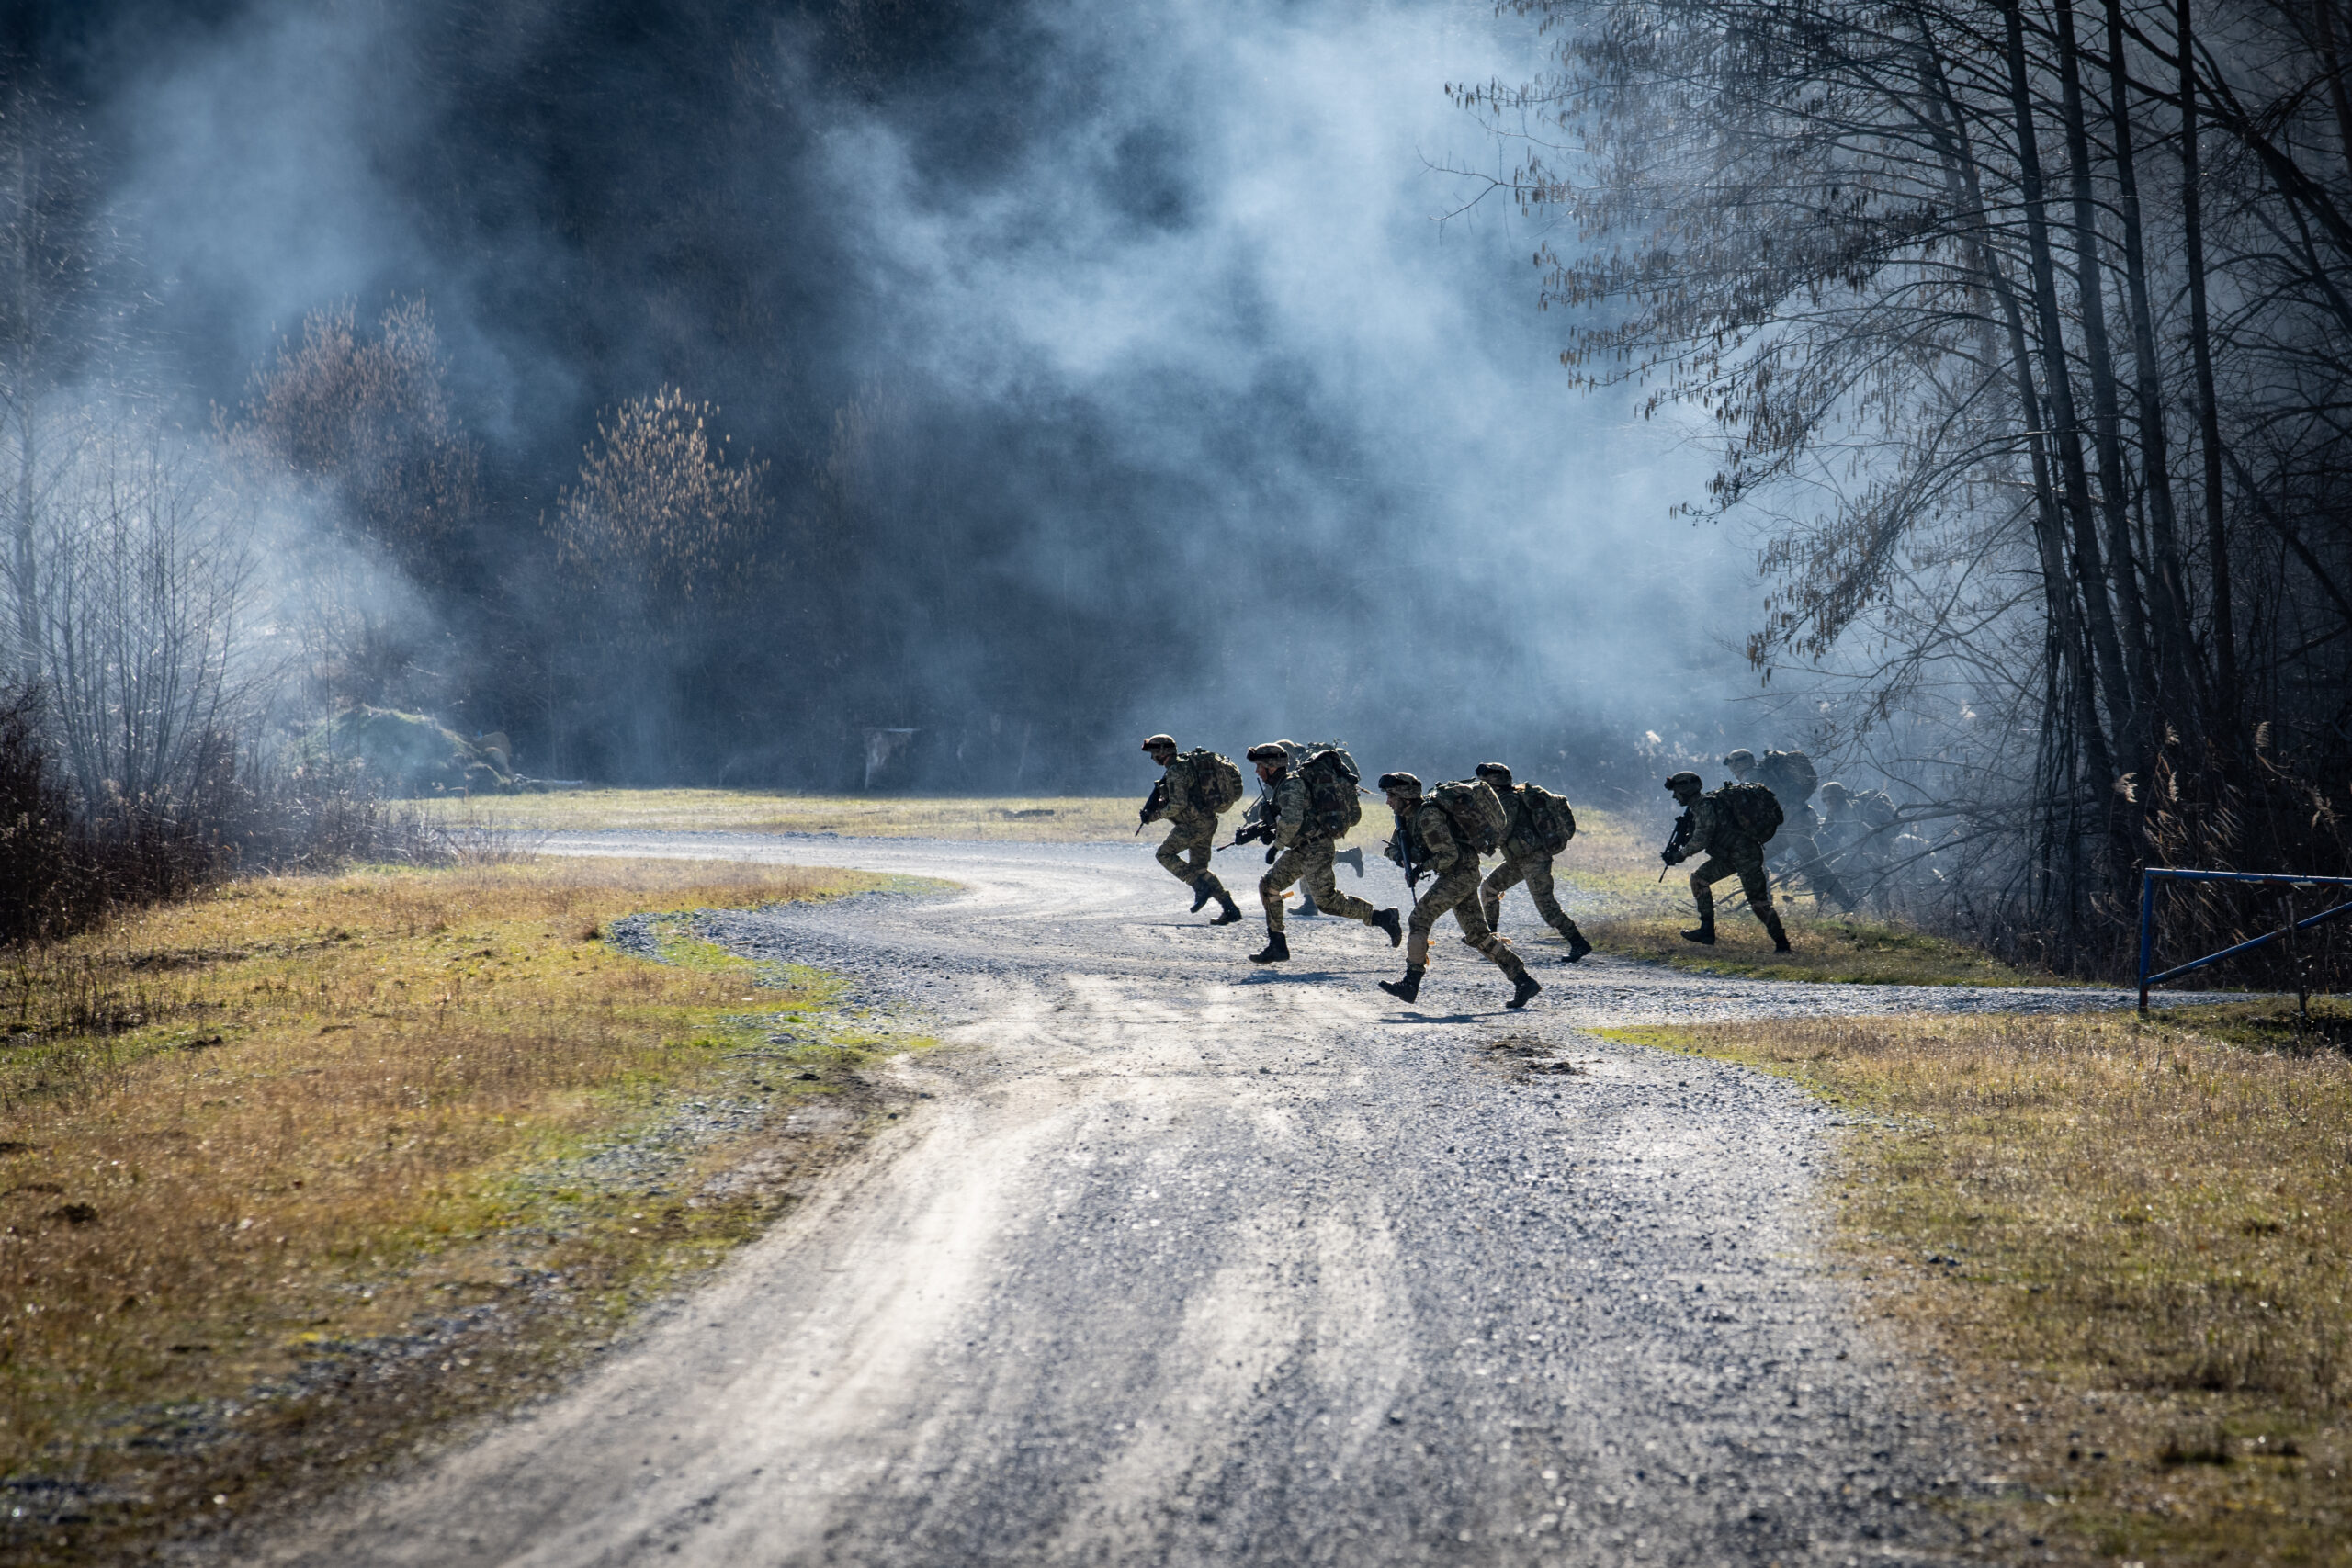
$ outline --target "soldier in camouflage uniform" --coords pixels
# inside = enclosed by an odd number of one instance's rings
[[[1541,918],[1568,942],[1569,951],[1563,962],[1574,964],[1592,951],[1592,945],[1559,904],[1555,893],[1551,857],[1533,838],[1525,822],[1525,797],[1507,764],[1489,762],[1477,765],[1475,774],[1494,788],[1510,813],[1510,824],[1502,845],[1503,863],[1488,874],[1480,888],[1481,911],[1488,927],[1498,931],[1501,898],[1510,887],[1523,881]]]
[[[1815,838],[1821,820],[1808,802],[1814,791],[1815,770],[1804,752],[1769,752],[1761,762],[1747,749],[1737,749],[1723,758],[1737,780],[1758,783],[1771,790],[1783,813],[1783,822],[1766,851],[1768,858],[1784,862],[1793,874],[1802,876],[1818,901],[1834,901],[1850,914],[1857,904]]]
[[[1291,765],[1291,754],[1281,742],[1272,742],[1251,747],[1245,755],[1256,767],[1264,790],[1245,818],[1239,837],[1267,841],[1269,868],[1258,886],[1268,931],[1267,946],[1250,958],[1259,964],[1284,961],[1290,957],[1284,927],[1286,889],[1302,882],[1324,913],[1353,919],[1386,931],[1394,947],[1403,940],[1398,909],[1379,909],[1338,889],[1334,868],[1334,840],[1318,824],[1308,821],[1306,786]]]
[[[1167,819],[1172,828],[1155,856],[1170,874],[1193,889],[1193,913],[1214,899],[1222,907],[1212,925],[1238,923],[1243,916],[1210,866],[1217,827],[1216,814],[1197,808],[1193,765],[1180,755],[1175,740],[1164,733],[1147,738],[1141,748],[1164,773],[1140,814],[1143,823]]]
[[[1381,988],[1402,1000],[1415,1002],[1429,963],[1430,934],[1439,917],[1453,911],[1462,931],[1462,941],[1500,967],[1515,985],[1509,1008],[1521,1009],[1542,989],[1507,942],[1493,933],[1484,917],[1479,894],[1479,856],[1462,836],[1443,807],[1424,797],[1421,783],[1413,773],[1385,773],[1378,781],[1396,822],[1396,843],[1409,877],[1426,870],[1436,876],[1431,887],[1417,900],[1408,926],[1407,969],[1401,981],[1379,981]]]
[[[1772,904],[1762,844],[1742,829],[1729,807],[1716,794],[1704,793],[1698,774],[1681,771],[1665,780],[1665,786],[1685,808],[1688,829],[1679,824],[1662,858],[1668,866],[1681,863],[1694,850],[1709,856],[1689,879],[1700,919],[1699,926],[1680,933],[1689,941],[1712,945],[1716,939],[1713,884],[1736,874],[1750,908],[1773,939],[1776,952],[1792,952],[1782,922]]]

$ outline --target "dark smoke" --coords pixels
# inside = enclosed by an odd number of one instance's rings
[[[510,732],[529,772],[611,779],[837,787],[855,781],[864,726],[916,727],[915,781],[949,789],[1129,788],[1145,771],[1134,740],[1151,728],[1231,750],[1272,734],[1347,736],[1369,762],[1453,776],[1490,754],[1583,787],[1638,784],[1648,730],[1674,748],[1719,751],[1752,601],[1741,541],[1668,518],[1700,470],[1668,431],[1567,389],[1517,220],[1500,200],[1437,220],[1477,195],[1450,166],[1501,168],[1510,154],[1446,101],[1445,82],[1526,73],[1536,41],[1482,4],[749,4],[586,5],[507,0],[252,4],[75,0],[18,10],[17,51],[81,112],[104,205],[133,261],[123,332],[198,423],[247,398],[251,370],[312,310],[353,300],[363,323],[404,299],[430,304],[465,426],[481,448],[481,502],[417,598],[433,625],[404,692],[465,728]],[[605,410],[668,384],[721,407],[720,428],[773,466],[755,591],[694,616],[650,651],[595,664],[576,654],[578,621],[542,529]]]

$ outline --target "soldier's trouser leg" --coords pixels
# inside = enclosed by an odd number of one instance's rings
[[[1731,873],[1719,860],[1710,859],[1690,875],[1689,885],[1692,894],[1702,929],[1713,930],[1715,913],[1712,882]]]
[[[1778,948],[1787,946],[1785,929],[1771,899],[1769,877],[1760,858],[1751,863],[1744,863],[1738,868],[1741,884],[1750,908]]]
[[[1489,959],[1515,982],[1526,976],[1524,964],[1506,940],[1492,931],[1485,921],[1476,897],[1466,897],[1454,906],[1453,912],[1462,930],[1464,943]]]
[[[1486,877],[1479,889],[1479,899],[1482,914],[1489,928],[1498,928],[1500,905],[1503,895],[1527,875],[1526,863],[1507,858]]]
[[[1169,873],[1185,885],[1197,886],[1205,877],[1213,897],[1223,892],[1223,886],[1210,869],[1216,829],[1215,822],[1195,826],[1176,823],[1156,853],[1157,860]]]
[[[1713,924],[1714,903],[1711,884],[1736,874],[1750,908],[1777,943],[1785,941],[1784,930],[1771,899],[1769,877],[1761,855],[1747,857],[1711,856],[1690,878],[1702,925]]]
[[[1789,843],[1790,863],[1818,899],[1832,900],[1849,912],[1855,906],[1854,899],[1814,838],[1796,835]]]
[[[1336,879],[1335,846],[1326,840],[1319,853],[1302,873],[1301,882],[1316,905],[1323,913],[1354,919],[1369,924],[1377,911],[1369,902],[1340,890]]]
[[[1541,918],[1562,936],[1572,941],[1581,937],[1578,928],[1557,902],[1550,857],[1544,856],[1523,862],[1523,875],[1529,894]]]
[[[1430,961],[1430,936],[1439,918],[1449,911],[1454,913],[1464,933],[1462,941],[1497,964],[1516,980],[1525,968],[1505,941],[1492,933],[1482,915],[1477,871],[1475,864],[1442,875],[1416,903],[1408,925],[1407,959],[1409,968],[1426,968]]]
[[[1285,903],[1282,893],[1304,878],[1320,904],[1323,889],[1333,885],[1333,843],[1328,840],[1303,840],[1285,850],[1275,859],[1259,883],[1259,892],[1270,933],[1282,933],[1284,930]],[[1343,912],[1328,904],[1324,907],[1334,913]],[[1320,885],[1315,880],[1319,868]]]

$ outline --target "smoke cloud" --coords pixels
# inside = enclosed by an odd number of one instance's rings
[[[1346,737],[1367,764],[1454,777],[1488,755],[1580,788],[1633,789],[1657,756],[1720,750],[1753,681],[1735,650],[1757,601],[1743,538],[1668,516],[1705,473],[1681,431],[1570,389],[1528,259],[1545,233],[1457,169],[1507,169],[1512,152],[1446,99],[1444,83],[1527,76],[1541,42],[1481,2],[956,6],[346,4],[57,6],[39,39],[102,139],[110,206],[141,261],[141,321],[174,358],[192,408],[240,399],[251,367],[315,308],[429,300],[467,427],[483,447],[483,523],[452,550],[433,614],[482,633],[447,705],[576,772],[827,785],[854,776],[861,726],[922,729],[922,782],[954,787],[1134,786],[1147,771],[1135,739],[1156,728],[1230,751],[1268,736]],[[619,701],[684,715],[659,742],[554,676],[509,679],[560,615],[541,517],[573,477],[599,411],[668,384],[719,404],[733,444],[773,461],[777,518],[760,602],[713,620]]]

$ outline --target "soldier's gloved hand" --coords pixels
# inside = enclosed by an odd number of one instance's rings
[[[1661,857],[1665,863],[1670,866],[1679,864],[1686,858],[1682,852],[1674,850],[1661,851]]]
[[[1279,853],[1279,847],[1269,843],[1265,852],[1264,863],[1270,865],[1275,861]]]

